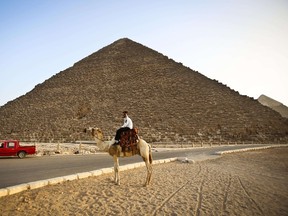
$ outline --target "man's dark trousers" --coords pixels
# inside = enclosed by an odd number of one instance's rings
[[[122,132],[130,130],[130,128],[128,127],[122,127],[124,128],[119,128],[116,132],[115,141],[119,141],[120,139],[121,134]]]

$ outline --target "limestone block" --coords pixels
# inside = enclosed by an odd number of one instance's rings
[[[9,187],[7,187],[8,191],[9,196],[10,195],[24,191],[28,189],[29,187],[29,185],[27,184],[22,184],[18,185]]]
[[[114,172],[114,169],[112,168],[102,168],[104,169],[100,169],[102,170],[103,174],[106,174]]]
[[[36,181],[28,183],[29,187],[29,189],[35,189],[43,187],[48,185],[48,180],[39,180],[41,181]]]
[[[78,178],[77,174],[75,174],[71,175],[63,176],[64,181],[71,181],[79,179]]]
[[[8,189],[7,188],[3,188],[1,189],[0,190],[0,197],[7,196],[8,194]]]
[[[48,179],[48,184],[50,185],[59,184],[57,183],[62,183],[64,181],[63,177],[58,177],[54,178]]]
[[[80,179],[87,178],[87,177],[91,177],[92,175],[92,173],[90,172],[84,172],[82,173],[78,173],[77,175],[79,180]]]

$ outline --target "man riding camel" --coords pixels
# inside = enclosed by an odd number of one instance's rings
[[[120,140],[121,133],[124,131],[129,131],[127,130],[133,129],[133,124],[132,120],[128,117],[128,113],[129,112],[125,111],[123,113],[124,122],[122,126],[116,131],[115,139],[115,143],[112,145],[118,145]]]

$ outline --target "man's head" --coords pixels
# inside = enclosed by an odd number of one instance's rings
[[[123,111],[123,118],[124,118],[128,115],[128,111]]]

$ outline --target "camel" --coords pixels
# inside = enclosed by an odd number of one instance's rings
[[[96,144],[99,148],[102,151],[107,152],[113,157],[114,163],[114,180],[115,184],[120,185],[119,166],[119,157],[128,157],[136,155],[136,154],[131,151],[132,152],[122,152],[122,148],[118,145],[113,145],[114,141],[114,137],[111,141],[104,141],[103,138],[104,137],[103,133],[101,129],[97,128],[90,127],[90,128],[83,130],[86,132],[91,132],[91,134],[94,138],[96,142]],[[147,170],[147,175],[146,180],[144,186],[148,186],[150,182],[152,173],[152,156],[151,145],[149,144],[144,140],[140,138],[139,139],[137,143],[137,151],[136,153],[142,157],[145,163]]]

